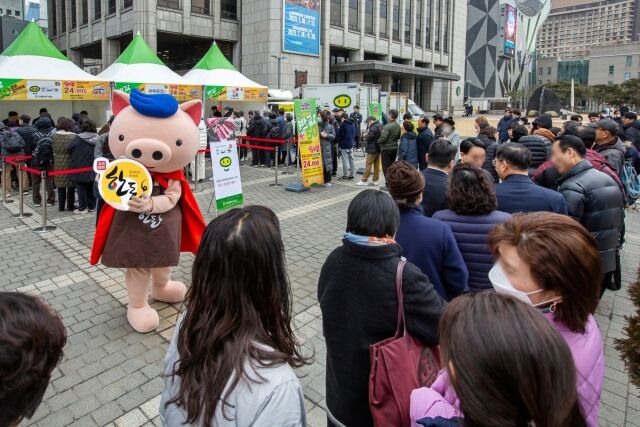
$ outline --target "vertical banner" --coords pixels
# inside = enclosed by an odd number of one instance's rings
[[[302,170],[303,184],[306,187],[316,184],[324,184],[323,174],[322,155],[320,144],[319,133],[316,115],[316,104],[314,99],[294,99],[294,110],[297,129],[298,146]]]
[[[227,120],[214,118],[207,120],[208,134],[211,141],[210,146],[213,174],[213,179],[217,210],[223,210],[242,205],[244,201],[242,190],[237,147],[235,138],[233,133],[234,125],[233,120]]]
[[[380,103],[370,103],[369,106],[369,114],[370,116],[374,116],[378,121],[382,123],[382,104]]]
[[[316,56],[320,56],[320,4],[321,0],[283,0],[283,51],[293,53],[305,55]]]

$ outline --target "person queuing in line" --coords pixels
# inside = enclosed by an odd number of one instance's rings
[[[75,126],[74,133],[78,134],[82,132],[82,126],[81,117],[80,113],[76,113],[78,112],[72,114],[72,119],[74,122]]]
[[[434,139],[440,138],[444,136],[442,133],[441,128],[444,119],[442,115],[438,114],[433,114],[432,119],[434,127]]]
[[[428,167],[422,171],[422,173],[425,183],[421,204],[424,215],[430,218],[436,212],[448,208],[447,198],[449,175],[453,169],[457,150],[450,141],[440,137],[431,144],[427,158]]]
[[[25,144],[20,135],[13,131],[12,128],[7,127],[4,123],[0,123],[0,156],[22,156],[25,152]],[[15,166],[2,162],[0,165],[3,167],[1,176],[3,188],[6,199],[11,198],[12,180],[12,175],[15,175],[15,179],[17,182],[17,171],[14,171]]]
[[[249,116],[250,120],[247,126],[247,136],[251,138],[264,138],[264,128],[265,124],[262,117],[258,111],[251,111]],[[251,167],[263,167],[263,156],[260,149],[251,147],[252,159]],[[249,140],[248,142],[250,145],[259,146],[264,144],[262,142]]]
[[[583,118],[582,116],[578,114],[575,114],[570,117],[571,122],[572,121],[574,121],[580,124],[582,124],[583,120]]]
[[[528,173],[531,163],[531,152],[521,144],[515,143],[509,143],[499,145],[494,163],[496,172],[502,182],[496,185],[495,189],[499,210],[507,213],[545,211],[567,214],[567,207],[564,197],[559,193],[537,185],[529,178]]]
[[[479,291],[492,288],[488,275],[493,263],[493,257],[487,245],[487,236],[496,224],[502,223],[512,216],[508,213],[497,210],[497,202],[494,188],[486,172],[479,168],[468,164],[459,164],[454,167],[450,179],[448,191],[448,209],[434,213],[433,218],[441,220],[451,227],[469,273],[469,287],[471,291]]]
[[[234,110],[231,106],[227,105],[223,107],[223,113],[222,113],[224,118],[231,118],[233,115]]]
[[[356,184],[358,186],[365,186],[369,185],[378,186],[380,169],[381,169],[381,162],[380,147],[377,142],[381,136],[383,127],[381,123],[373,116],[368,116],[366,122],[367,122],[368,130],[365,136],[365,149],[366,153],[365,168],[362,178],[363,179]],[[368,180],[372,170],[373,168],[373,174],[372,183],[368,185]]]
[[[635,112],[626,112],[622,118],[622,127],[624,136],[624,140],[629,142],[634,145],[637,150],[640,150],[640,120]]]
[[[239,144],[242,137],[247,136],[247,125],[246,121],[240,111],[233,111],[234,131],[234,135],[238,140]],[[248,151],[246,147],[238,147],[239,157],[239,161],[242,165],[248,157]]]
[[[600,119],[600,113],[596,112],[590,112],[588,115],[588,119],[589,123],[595,123],[599,121]]]
[[[584,227],[569,217],[553,213],[516,214],[511,220],[496,227],[489,237],[489,244],[498,261],[492,279],[497,292],[511,295],[539,309],[564,338],[571,350],[577,373],[576,377],[579,402],[588,427],[597,427],[604,368],[604,350],[601,334],[593,314],[598,306],[601,277],[601,264],[596,241]]]
[[[15,128],[19,127],[19,116],[18,112],[14,111],[10,111],[7,118],[2,121],[4,125],[10,128]]]
[[[53,121],[48,116],[42,116],[35,124],[37,131],[32,137],[32,167],[49,172],[53,170],[54,161],[52,144],[54,136],[56,132]],[[43,204],[41,190],[42,177],[38,174],[32,174],[32,197],[35,208]],[[46,200],[47,206],[54,206],[55,202],[55,195],[53,177],[47,176],[45,182]]]
[[[382,170],[386,181],[386,174],[389,167],[396,160],[398,152],[398,146],[401,134],[400,126],[397,122],[398,112],[392,108],[388,113],[389,121],[383,128],[381,135],[377,142],[380,147],[381,153]],[[383,190],[387,189],[386,185]]]
[[[476,135],[480,135],[481,131],[484,127],[489,126],[489,124],[488,119],[484,116],[478,116],[474,121],[474,130],[475,128]]]
[[[324,187],[331,187],[332,172],[334,169],[334,164],[332,158],[332,144],[336,137],[334,127],[330,124],[331,113],[321,110],[318,121],[319,125],[320,147],[322,155],[322,160],[324,183]]]
[[[398,160],[405,160],[416,168],[419,168],[418,154],[417,139],[417,135],[414,131],[414,126],[412,122],[405,120],[402,125],[405,133],[401,136],[398,153]]]
[[[526,128],[519,126],[513,129],[513,141],[521,144],[527,148],[532,153],[532,159],[531,166],[529,170],[529,175],[532,176],[538,167],[548,160],[550,156],[552,143],[555,139],[552,133],[544,128],[536,130],[530,135],[527,134],[523,135],[523,132],[527,132]],[[544,136],[539,133],[544,133]]]
[[[31,117],[26,114],[22,114],[19,119],[19,126],[16,130],[16,133],[24,140],[24,156],[31,156],[33,148],[33,135],[38,131],[31,123]],[[31,174],[24,172],[22,175],[24,192],[27,193],[32,181]],[[27,163],[26,161],[22,161],[23,165]]]
[[[573,135],[580,138],[585,146],[586,150],[586,154],[585,158],[595,169],[608,175],[615,181],[623,195],[625,194],[624,186],[616,173],[608,164],[602,155],[593,150],[596,135],[595,128],[588,126],[568,126],[562,135]],[[552,161],[549,160],[539,166],[532,177],[532,180],[537,184],[550,189],[557,190],[558,186],[557,182],[561,175],[555,167]]]
[[[399,214],[397,206],[389,195],[377,190],[369,189],[361,192],[352,200],[348,208],[346,233],[340,246],[329,255],[321,269],[318,285],[318,299],[322,313],[323,331],[326,343],[326,407],[329,426],[371,426],[373,422],[369,407],[368,386],[370,369],[369,346],[395,334],[397,323],[397,309],[396,278],[398,265],[401,260],[402,249],[394,240],[399,222]],[[406,330],[425,345],[431,346],[437,344],[437,324],[446,303],[435,290],[428,277],[422,273],[418,267],[409,262],[404,268],[402,276],[402,289],[404,301],[404,317]]]
[[[576,372],[571,352],[560,333],[533,308],[514,298],[492,293],[481,293],[457,297],[445,310],[439,328],[441,357],[444,368],[432,386],[414,390],[411,395],[410,411],[412,427],[431,426],[510,426],[581,427],[587,425],[581,412],[576,385]]]
[[[611,119],[603,119],[597,122],[595,144],[594,150],[605,157],[609,165],[616,173],[621,178],[622,172],[624,166],[626,150],[623,143],[618,136],[620,129],[617,123]]]
[[[335,138],[339,141],[339,147],[340,157],[342,161],[342,176],[339,180],[353,180],[355,173],[355,160],[353,155],[353,151],[357,135],[357,131],[356,126],[352,119],[345,113],[343,113],[341,125]]]
[[[279,139],[284,139],[284,137],[286,122],[285,110],[283,108],[279,108],[277,114],[278,114],[277,119],[279,130]],[[278,155],[277,156],[279,164],[285,164],[286,160],[286,149],[285,144],[277,144],[277,151]]]
[[[440,130],[443,136],[451,142],[454,146],[459,147],[461,143],[462,139],[456,131],[455,128],[455,122],[452,117],[448,117],[444,119]]]
[[[97,133],[96,124],[91,120],[87,120],[82,125],[82,132],[75,136],[73,140],[67,144],[66,148],[70,155],[70,160],[69,164],[72,169],[81,168],[93,166],[95,147],[100,138]],[[78,208],[74,210],[74,213],[81,214],[94,212],[96,208],[96,198],[93,189],[94,179],[93,172],[83,172],[70,175],[70,180],[75,183],[78,195]]]
[[[329,123],[333,126],[336,137],[331,143],[331,156],[332,164],[335,165],[331,173],[332,176],[337,176],[337,170],[339,147],[339,141],[337,137],[339,129],[342,123],[342,116],[344,112],[341,108],[334,108],[329,115]]]
[[[479,168],[483,167],[486,157],[486,145],[478,138],[467,138],[461,142],[459,147],[460,155],[460,164],[469,164]],[[490,181],[493,181],[492,176]]]
[[[509,138],[507,130],[508,130],[509,125],[513,119],[511,108],[505,108],[503,116],[499,121],[497,127],[499,134],[499,138],[500,142],[506,142]]]
[[[285,117],[284,138],[286,142],[285,147],[286,151],[285,155],[289,154],[287,160],[289,165],[293,164],[295,158],[296,158],[295,154],[296,152],[297,146],[294,142],[296,136],[295,133],[295,124],[293,120],[294,118],[291,113],[287,113]]]
[[[403,253],[407,260],[419,267],[422,272],[428,276],[435,289],[443,299],[450,300],[467,291],[468,275],[467,269],[450,227],[442,222],[424,216],[420,205],[425,184],[422,174],[412,165],[406,161],[398,160],[389,169],[389,193],[396,203],[400,211],[399,224],[396,236],[396,242],[402,247]]]
[[[605,174],[596,170],[585,158],[586,154],[586,148],[578,136],[564,135],[554,143],[552,160],[556,168],[563,175],[558,179],[559,189],[567,202],[568,214],[582,224],[595,238],[599,249],[603,276],[602,281],[601,296],[610,285],[616,268],[616,256],[623,219],[623,196],[614,180]]]
[[[426,158],[427,154],[434,139],[433,133],[429,127],[429,120],[426,116],[422,116],[418,121],[418,127],[417,129],[418,133],[416,141],[417,145],[417,151],[419,166],[419,168],[421,171],[427,168],[428,164]]]
[[[259,205],[228,211],[211,221],[205,231],[193,266],[192,283],[185,300],[185,310],[179,317],[164,362],[164,387],[160,403],[160,416],[163,425],[218,426],[253,425],[304,426],[306,417],[302,389],[293,369],[309,362],[302,355],[292,327],[292,295],[286,269],[284,250],[278,218],[270,209]]]
[[[491,174],[494,183],[498,183],[498,176],[493,165],[493,161],[496,155],[496,151],[498,147],[497,139],[497,130],[495,127],[487,125],[482,128],[478,137],[485,145],[485,159],[481,167]]]
[[[45,304],[40,298],[17,292],[0,292],[0,350],[0,412],[0,426],[20,426],[24,420],[32,417],[40,405],[51,380],[52,373],[63,357],[63,349],[66,343],[67,334],[60,315]]]
[[[66,148],[69,143],[77,136],[73,131],[75,127],[73,121],[67,118],[60,117],[56,125],[57,131],[53,137],[52,142],[55,159],[53,166],[53,170],[61,170],[70,169],[70,155]],[[70,179],[70,175],[60,175],[53,178],[55,187],[57,188],[58,198],[58,208],[61,213],[66,210],[73,212],[75,208],[75,183]]]

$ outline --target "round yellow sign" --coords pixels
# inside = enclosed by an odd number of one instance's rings
[[[129,210],[128,203],[132,197],[147,197],[151,195],[152,189],[152,179],[150,174],[146,168],[138,162],[130,159],[120,159],[109,162],[107,159],[99,158],[94,161],[94,169],[100,176],[98,182],[99,191],[104,201],[116,209],[125,211]]]

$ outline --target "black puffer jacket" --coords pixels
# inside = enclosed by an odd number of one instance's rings
[[[621,138],[625,141],[629,141],[633,143],[636,148],[640,150],[640,120],[636,120],[636,121],[630,124],[622,126],[623,130]]]
[[[593,168],[589,161],[582,161],[558,180],[559,190],[563,195],[567,203],[568,213],[582,224],[593,235],[597,242],[603,266],[603,273],[614,271],[616,267],[615,258],[616,249],[619,243],[619,236],[623,218],[623,198],[616,182],[609,176]]]
[[[84,132],[77,135],[67,144],[66,148],[70,155],[69,168],[82,168],[92,166],[94,159],[94,150],[99,138],[99,134],[92,132]],[[88,172],[83,172],[70,175],[70,180],[74,182],[86,183],[94,181],[94,173],[90,171]]]
[[[519,139],[518,142],[528,148],[532,154],[532,161],[531,166],[529,169],[529,176],[533,175],[539,166],[549,159],[551,151],[551,143],[548,139],[538,135],[528,135]]]
[[[371,124],[365,138],[366,142],[366,154],[375,154],[380,152],[380,147],[377,142],[381,134],[382,130],[382,126],[379,121],[375,121],[375,122]]]
[[[616,173],[620,178],[622,175],[622,171],[624,166],[626,149],[620,138],[616,138],[615,142],[608,144],[595,144],[594,150],[605,157],[609,165]]]
[[[481,169],[488,171],[492,175],[494,183],[498,183],[499,179],[498,175],[492,163],[496,156],[498,145],[495,139],[490,139],[487,135],[481,134],[477,137],[485,144],[486,157]]]

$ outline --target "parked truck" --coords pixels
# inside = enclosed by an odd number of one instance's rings
[[[319,108],[326,109],[342,108],[349,114],[353,112],[353,107],[358,105],[363,118],[369,116],[369,104],[373,102],[379,102],[380,98],[380,86],[366,83],[333,83],[331,84],[326,84],[304,85],[301,92],[302,98],[310,98],[316,100],[316,104]]]

